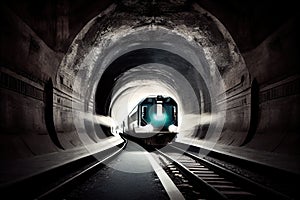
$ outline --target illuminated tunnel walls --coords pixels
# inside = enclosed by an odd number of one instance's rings
[[[190,89],[194,94],[197,100],[190,103],[190,113],[186,113],[186,121],[194,120],[199,121],[200,114],[209,113],[217,119],[209,127],[193,126],[193,130],[188,134],[189,138],[197,136],[202,139],[207,134],[206,139],[210,138],[215,142],[219,139],[223,125],[227,126],[225,134],[220,136],[225,142],[231,140],[236,144],[240,144],[246,139],[250,112],[248,101],[245,107],[229,111],[230,116],[237,120],[226,120],[226,112],[227,98],[241,92],[250,98],[251,94],[246,92],[251,83],[250,77],[243,60],[229,34],[218,20],[195,4],[188,9],[177,14],[186,16],[183,20],[175,15],[169,15],[167,10],[162,12],[160,17],[156,18],[144,16],[137,12],[124,11],[122,6],[113,5],[89,22],[76,38],[62,63],[57,75],[57,88],[61,88],[60,81],[61,77],[68,82],[73,82],[73,95],[79,98],[79,103],[73,106],[74,119],[81,115],[75,110],[93,115],[97,114],[107,116],[109,112],[113,90],[118,78],[128,70],[150,63],[160,64],[173,68],[188,80]],[[90,123],[88,134],[94,141],[102,135],[108,135],[109,129],[94,127]],[[241,74],[241,78],[233,78],[236,74]],[[236,117],[242,112],[245,118]],[[102,134],[96,132],[106,129]],[[237,124],[242,130],[236,130]],[[145,6],[140,3],[135,6]],[[183,100],[182,105],[188,99]],[[82,121],[80,116],[78,121]],[[97,131],[90,131],[96,129]]]

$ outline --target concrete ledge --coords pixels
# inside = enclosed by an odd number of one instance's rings
[[[44,155],[34,157],[26,159],[10,160],[1,160],[0,171],[0,187],[14,183],[42,173],[47,171],[88,156],[111,148],[117,145],[122,143],[124,141],[119,137],[112,137],[105,139],[98,143],[67,150],[60,152],[56,152]]]

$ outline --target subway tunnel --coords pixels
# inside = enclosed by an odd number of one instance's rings
[[[121,0],[85,1],[81,0],[37,1],[20,2],[12,0],[1,2],[1,86],[0,154],[1,166],[1,188],[14,192],[26,190],[33,194],[36,186],[48,180],[41,180],[44,174],[64,167],[93,155],[106,152],[124,143],[124,136],[113,128],[121,127],[131,110],[143,99],[152,95],[171,96],[178,103],[178,133],[173,142],[187,151],[191,149],[207,154],[225,155],[226,162],[246,163],[249,169],[259,166],[263,175],[272,172],[271,177],[281,173],[296,178],[300,173],[299,99],[300,83],[298,58],[299,48],[298,13],[294,2],[249,1],[189,0]],[[286,186],[284,193],[295,195],[293,189]],[[25,186],[28,181],[33,185],[29,189]],[[100,192],[96,198],[101,198]]]

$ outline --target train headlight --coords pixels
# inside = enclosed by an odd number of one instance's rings
[[[154,128],[151,124],[147,124],[144,128],[145,131],[148,132],[153,132]]]
[[[166,117],[166,115],[162,114],[161,115],[155,114],[157,115],[153,115],[153,119],[156,121],[165,121]]]
[[[177,132],[177,128],[178,130],[177,126],[176,126],[172,124],[172,126],[171,124],[168,128],[169,132]]]
[[[164,126],[165,122],[167,121],[168,117],[166,114],[162,114],[158,115],[159,114],[155,114],[151,116],[151,124],[156,127]]]

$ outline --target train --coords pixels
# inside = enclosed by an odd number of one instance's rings
[[[178,106],[175,100],[167,96],[158,95],[156,96],[150,96],[144,99],[138,103],[128,115],[124,121],[122,126],[124,135],[148,145],[159,146],[164,146],[173,141],[177,134],[178,126]]]

